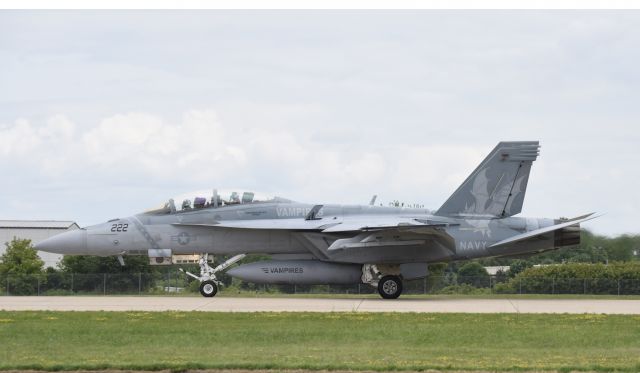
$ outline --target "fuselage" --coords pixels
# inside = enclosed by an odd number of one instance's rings
[[[399,225],[404,234],[398,245],[391,248],[372,245],[350,250],[327,250],[335,240],[357,236],[361,231],[330,233],[296,228],[316,205],[292,202],[267,203],[231,204],[218,207],[196,208],[176,212],[144,213],[112,220],[58,236],[40,246],[41,250],[73,255],[85,254],[106,256],[111,255],[148,255],[152,257],[167,257],[178,254],[208,253],[218,255],[231,255],[241,253],[256,253],[276,255],[292,255],[296,257],[348,263],[400,263],[445,261],[536,252],[554,248],[554,234],[550,233],[530,242],[492,249],[491,245],[504,239],[525,232],[553,225],[554,219],[513,217],[503,218],[456,218],[437,216],[426,209],[361,205],[324,204],[315,220],[333,226],[361,220],[372,221],[382,224],[386,221],[407,221],[408,226],[410,222],[433,221],[443,224],[435,229],[443,233],[440,238],[426,240],[417,227],[415,237],[410,236],[412,227]],[[252,229],[220,226],[222,222],[249,222],[269,222],[269,226]],[[380,236],[379,241],[388,238]]]

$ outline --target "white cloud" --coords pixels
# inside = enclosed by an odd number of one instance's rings
[[[214,186],[237,185],[235,178],[257,184],[268,184],[266,189],[272,193],[277,186],[296,191],[297,198],[312,199],[318,196],[347,203],[355,196],[358,201],[366,199],[370,194],[381,192],[410,194],[419,185],[442,185],[443,157],[460,161],[476,154],[464,148],[439,146],[407,147],[400,145],[389,145],[383,153],[375,147],[325,143],[323,137],[295,136],[285,128],[236,128],[224,124],[213,110],[192,110],[185,113],[178,122],[172,122],[156,115],[141,112],[118,114],[99,120],[95,123],[79,126],[63,116],[57,115],[38,123],[20,119],[2,129],[1,137],[21,146],[20,150],[12,148],[6,150],[11,159],[4,167],[22,169],[25,175],[31,174],[42,178],[44,182],[61,182],[71,188],[78,184],[95,186],[105,183],[141,185],[148,181],[155,182],[170,181],[175,178],[197,188],[204,183],[217,182]],[[451,183],[445,176],[445,187]]]
[[[605,211],[607,216],[591,224],[595,230],[610,233],[637,232],[639,174],[633,171],[639,162],[640,76],[635,65],[640,58],[639,12],[517,12],[513,11],[335,12],[154,12],[59,12],[0,12],[0,83],[0,171],[3,177],[0,218],[74,218],[85,224],[141,210],[169,195],[200,188],[242,186],[313,202],[367,203],[373,193],[382,200],[399,199],[437,208],[499,140],[541,140],[543,148],[532,174],[523,214],[553,217],[575,215],[592,210]]]
[[[13,125],[4,126],[0,127],[0,139],[2,139],[2,146],[1,148],[3,156],[20,157],[25,155],[39,145],[40,138],[37,136],[37,132],[33,129],[28,121],[24,119],[17,119]]]
[[[0,129],[0,135],[6,144],[2,149],[13,167],[21,167],[25,173],[45,173],[49,177],[60,180],[80,174],[91,174],[92,178],[105,180],[113,177],[142,180],[147,178],[158,179],[186,172],[194,181],[207,180],[196,175],[207,175],[208,170],[214,170],[217,175],[227,170],[239,167],[246,163],[246,154],[242,148],[234,145],[234,134],[226,132],[213,111],[200,111],[194,110],[185,113],[181,121],[174,123],[165,122],[161,117],[147,113],[133,113],[119,114],[100,120],[94,125],[86,124],[76,131],[78,126],[65,117],[57,115],[45,120],[43,124],[32,123],[26,119],[19,119],[13,124]]]

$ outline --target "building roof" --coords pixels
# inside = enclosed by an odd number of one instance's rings
[[[484,267],[488,274],[492,276],[496,275],[499,272],[497,271],[507,272],[510,268],[510,266],[488,266]]]
[[[76,222],[70,221],[65,221],[43,220],[0,220],[0,228],[14,228],[46,229],[67,229],[75,224],[79,228]]]

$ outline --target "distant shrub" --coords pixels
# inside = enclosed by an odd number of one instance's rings
[[[499,293],[525,293],[548,294],[554,293],[563,294],[640,294],[640,262],[617,262],[608,264],[572,263],[527,268],[505,283],[496,285],[495,290]]]
[[[471,295],[475,295],[490,294],[492,289],[486,288],[479,288],[466,283],[464,284],[454,285],[450,285],[438,290],[436,293],[439,294],[456,294]]]
[[[76,295],[76,293],[70,290],[60,289],[52,289],[44,292],[44,295],[49,296],[61,296],[72,295]]]
[[[510,263],[509,268],[507,275],[512,278],[528,268],[532,267],[532,263],[526,260],[519,259],[515,259]]]
[[[458,271],[458,283],[463,284],[467,284],[476,287],[488,287],[490,279],[489,275],[485,268],[478,262],[468,262],[461,267]]]
[[[196,280],[191,280],[185,290],[188,292],[195,293],[199,293],[200,282]]]

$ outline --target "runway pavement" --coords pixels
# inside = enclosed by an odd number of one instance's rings
[[[640,314],[640,300],[595,299],[409,299],[387,300],[371,298],[356,299],[332,298],[257,298],[223,297],[208,298],[192,297],[110,296],[0,296],[0,310],[108,311],[197,311],[220,312],[404,312],[467,313],[568,313],[575,314],[588,313],[611,314]]]

